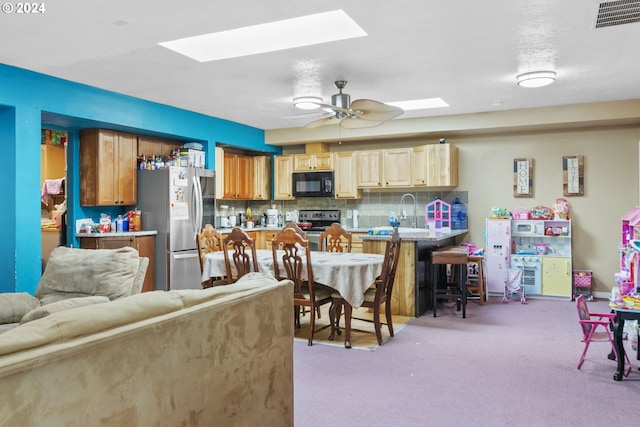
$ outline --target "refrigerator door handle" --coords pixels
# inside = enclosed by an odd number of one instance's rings
[[[173,257],[175,259],[183,259],[198,258],[198,254],[196,253],[192,253],[188,254],[174,254]]]
[[[194,237],[198,234],[199,230],[197,229],[198,217],[197,219],[198,213],[198,198],[197,193],[198,195],[197,179],[194,175],[192,178],[191,188],[190,213],[191,221],[190,221]]]
[[[196,175],[195,180],[197,188],[197,194],[196,192],[197,202],[197,206],[196,206],[198,213],[197,221],[196,226],[196,232],[198,233],[201,231],[203,219],[203,197],[202,188],[201,184],[200,177]]]

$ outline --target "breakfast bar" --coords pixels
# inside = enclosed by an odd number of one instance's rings
[[[432,307],[430,285],[432,280],[431,273],[431,253],[436,249],[446,246],[459,244],[458,238],[465,235],[469,230],[465,229],[448,232],[429,232],[423,229],[408,229],[400,229],[400,236],[402,243],[400,249],[400,255],[393,292],[392,303],[392,314],[411,317],[419,317]],[[389,236],[381,235],[365,235],[361,237],[363,241],[363,253],[384,253],[385,245]]]

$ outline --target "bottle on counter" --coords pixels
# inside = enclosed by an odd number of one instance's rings
[[[133,231],[142,231],[141,224],[141,211],[137,209],[136,208],[133,218],[133,222],[134,226],[133,227]]]
[[[467,229],[467,214],[466,205],[460,202],[459,196],[456,196],[454,202],[451,206],[451,228],[454,230]]]

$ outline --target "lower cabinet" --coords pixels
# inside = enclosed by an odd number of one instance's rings
[[[554,257],[544,256],[542,260],[542,294],[552,296],[565,296],[571,298],[572,292],[572,275],[571,258],[567,257]]]
[[[352,243],[351,252],[354,253],[363,253],[363,240],[360,238],[369,233],[363,232],[352,232]]]
[[[124,236],[102,237],[85,237],[79,238],[81,248],[86,249],[115,249],[128,246],[137,249],[140,257],[145,257],[149,258],[149,262],[142,290],[142,292],[153,291],[155,288],[155,278],[154,274],[155,268],[154,258],[155,238],[154,234],[144,236]]]

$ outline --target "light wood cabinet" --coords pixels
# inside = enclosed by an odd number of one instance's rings
[[[326,152],[328,153],[300,154],[294,155],[294,170],[297,171],[322,170],[333,170],[333,158],[332,153]]]
[[[361,188],[378,188],[383,186],[383,155],[381,151],[377,150],[370,150],[357,152],[357,160],[358,164],[357,173],[357,186]]]
[[[141,292],[153,291],[155,288],[155,258],[154,254],[155,246],[155,235],[139,236],[131,236],[95,237],[83,237],[79,238],[81,248],[86,249],[116,249],[129,246],[137,250],[140,257],[145,257],[149,258],[149,264],[147,268],[145,278]]]
[[[352,236],[352,243],[351,252],[354,253],[363,253],[363,240],[360,238],[368,233],[364,232],[351,232]]]
[[[412,185],[415,187],[425,187],[427,184],[427,170],[428,166],[427,153],[427,146],[421,146],[413,147],[413,152],[411,158],[412,164],[411,162],[412,167],[411,171],[412,177]]]
[[[224,152],[222,148],[216,146],[215,151],[215,171],[216,175],[215,184],[215,190],[216,198],[222,198],[224,194],[224,177],[225,179],[224,170]]]
[[[293,195],[292,186],[293,160],[293,155],[284,155],[282,156],[274,156],[274,200],[290,200],[294,199]]]
[[[253,200],[271,200],[271,169],[270,156],[255,156],[253,159],[253,172],[254,176],[253,193]]]
[[[357,199],[362,197],[362,192],[357,185],[357,159],[355,153],[347,152],[338,152],[334,154],[334,163],[335,171],[334,175],[335,199]]]
[[[65,157],[65,147],[60,145],[42,144],[41,147],[41,186],[45,179],[59,179],[65,177],[66,162]]]
[[[131,206],[137,204],[137,136],[105,130],[91,129],[85,129],[80,132],[80,204],[88,206]]]
[[[262,230],[259,234],[257,248],[259,249],[263,249],[272,250],[272,242],[273,240],[281,230],[279,229],[277,230]]]
[[[137,156],[140,157],[144,156],[148,159],[155,155],[161,155],[165,157],[171,156],[172,151],[175,150],[179,151],[182,146],[182,144],[176,141],[166,140],[145,136],[139,136],[137,144]]]
[[[383,150],[383,163],[384,187],[410,187],[412,184],[412,177],[411,173],[412,165],[412,148],[402,148],[398,149]]]
[[[225,151],[224,157],[223,186],[224,184],[223,199],[246,200],[251,200],[253,196],[253,162],[252,157],[243,155],[227,153]]]
[[[447,186],[454,187],[458,185],[458,147],[448,144],[431,144],[426,146],[427,154],[427,187],[436,187]]]

